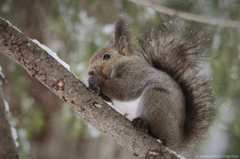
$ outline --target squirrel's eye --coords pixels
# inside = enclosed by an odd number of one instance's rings
[[[106,60],[110,59],[111,56],[109,54],[105,54],[103,57],[103,60]]]

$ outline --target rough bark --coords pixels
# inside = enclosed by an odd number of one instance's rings
[[[0,158],[3,159],[19,159],[19,157],[17,151],[12,135],[9,122],[8,121],[6,117],[5,111],[5,107],[3,95],[1,83],[1,75],[0,78]]]
[[[138,158],[162,158],[166,159],[170,158],[174,159],[179,157],[171,153],[155,139],[146,133],[136,131],[132,126],[131,122],[109,106],[98,96],[90,90],[72,73],[65,68],[44,50],[34,43],[26,36],[19,32],[8,23],[0,18],[0,48],[3,52],[22,66],[24,67],[31,76],[36,78],[60,98],[69,105],[74,112],[87,122],[108,135],[124,148],[128,150],[132,154]]]

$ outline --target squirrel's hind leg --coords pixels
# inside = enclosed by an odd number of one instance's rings
[[[137,118],[133,120],[133,121],[138,119],[139,118],[143,121],[149,124],[149,128],[150,128],[149,132],[151,132],[152,136],[158,139],[160,139],[165,146],[169,146],[169,148],[173,148],[176,145],[181,142],[182,138],[183,123],[179,122],[180,120],[176,118],[176,117],[179,112],[176,108],[177,107],[176,103],[172,102],[173,95],[167,90],[156,87],[148,89],[144,92],[139,108],[137,112]]]
[[[143,119],[139,117],[137,118],[136,118],[132,120],[132,124],[135,129],[139,131],[142,131],[147,132],[151,134],[150,131],[151,133],[151,128],[149,124]]]

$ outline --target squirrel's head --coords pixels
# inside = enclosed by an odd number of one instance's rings
[[[115,36],[113,40],[111,40],[109,44],[105,47],[95,53],[94,54],[91,59],[89,63],[89,73],[88,71],[89,76],[96,76],[101,74],[105,74],[108,78],[109,77],[116,64],[122,59],[131,56],[132,54],[130,42],[131,36],[130,30],[125,26],[127,26],[123,19],[119,19],[116,23],[115,28]]]

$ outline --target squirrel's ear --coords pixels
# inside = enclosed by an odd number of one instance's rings
[[[123,19],[119,19],[116,23],[115,29],[115,33],[114,44],[117,50],[119,50],[119,53],[125,55],[129,55],[131,54],[130,45],[130,41],[131,35],[130,31],[126,26],[125,21]]]
[[[132,52],[130,48],[130,45],[127,41],[127,37],[125,36],[121,36],[118,42],[118,47],[119,45],[118,49],[120,54],[125,55],[132,55]]]

